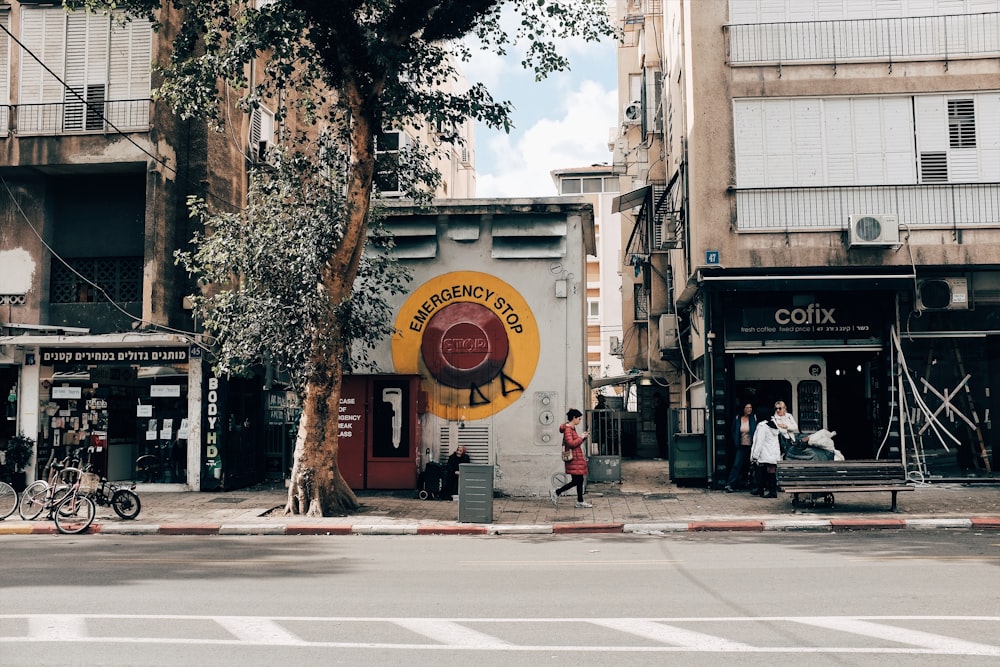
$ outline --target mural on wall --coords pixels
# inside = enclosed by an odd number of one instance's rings
[[[420,374],[428,399],[428,411],[442,418],[456,421],[485,418],[506,408],[523,395],[536,370],[540,348],[538,327],[526,300],[511,286],[498,278],[484,273],[461,271],[437,276],[415,289],[399,311],[395,324],[397,332],[392,341],[392,352],[395,371],[402,374]]]

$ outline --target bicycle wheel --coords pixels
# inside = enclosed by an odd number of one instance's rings
[[[54,513],[55,524],[58,531],[63,534],[79,534],[91,526],[96,514],[96,505],[89,497],[72,494],[63,499]]]
[[[115,492],[112,497],[111,504],[115,512],[123,519],[128,520],[135,519],[141,511],[141,502],[139,496],[131,490],[123,489]]]
[[[156,456],[147,454],[139,457],[135,462],[136,476],[137,481],[145,483],[153,483],[157,482],[160,474],[161,465],[159,460]]]
[[[38,480],[28,485],[21,495],[18,505],[19,514],[22,519],[28,521],[35,519],[43,510],[47,501],[48,484],[43,480]]]
[[[18,494],[11,485],[0,481],[0,520],[4,519],[12,514],[18,507]]]

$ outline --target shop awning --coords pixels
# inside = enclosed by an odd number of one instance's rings
[[[627,384],[631,383],[642,384],[652,384],[655,382],[649,372],[643,371],[637,371],[623,375],[598,378],[591,378],[589,381],[590,388],[595,389],[606,386]]]
[[[640,188],[613,198],[612,203],[612,211],[617,213],[634,208],[641,205],[652,194],[652,186],[645,186]]]
[[[902,287],[911,287],[915,284],[916,276],[912,273],[902,273],[882,274],[878,273],[856,274],[827,273],[823,274],[784,274],[752,275],[714,274],[704,273],[698,277],[700,283],[709,284],[718,289],[724,289],[732,291],[748,289],[759,290],[783,290],[807,288],[821,290],[854,290],[862,287],[867,290],[878,289],[898,289]]]

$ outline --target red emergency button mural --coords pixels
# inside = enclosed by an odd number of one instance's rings
[[[539,337],[536,322],[525,300],[509,285],[493,276],[475,272],[455,272],[436,277],[415,290],[400,310],[395,324],[399,332],[394,338],[392,347],[395,370],[400,373],[418,373],[423,376],[431,412],[445,419],[478,419],[502,410],[520,397],[533,376],[539,356]]]

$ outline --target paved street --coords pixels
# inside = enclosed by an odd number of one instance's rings
[[[144,536],[99,539],[12,535],[3,541],[9,564],[1,578],[6,610],[0,617],[0,651],[4,665],[259,665],[284,664],[517,665],[542,660],[551,665],[662,664],[668,659],[696,665],[771,665],[788,660],[812,665],[993,664],[1000,655],[1000,605],[993,585],[1000,559],[996,534],[884,531],[840,534],[775,534],[711,533],[623,538],[614,535],[538,537],[374,536],[369,538]]]

